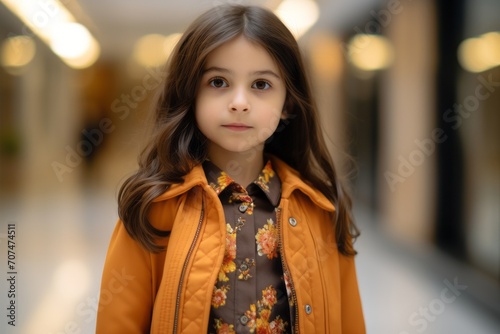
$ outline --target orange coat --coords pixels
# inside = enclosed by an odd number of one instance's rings
[[[100,334],[153,333],[177,333],[196,334],[207,333],[213,287],[224,257],[226,230],[223,207],[218,197],[208,184],[201,166],[196,166],[186,177],[184,183],[174,185],[165,193],[156,199],[150,213],[150,221],[157,228],[171,231],[171,235],[159,243],[168,247],[167,251],[156,254],[150,253],[133,240],[119,221],[112,236],[103,273],[96,332]],[[282,180],[282,196],[277,215],[277,222],[281,240],[280,249],[283,260],[291,275],[293,297],[295,305],[297,327],[300,333],[335,333],[354,334],[365,333],[364,322],[355,269],[354,257],[341,255],[336,247],[331,215],[335,209],[325,196],[302,181],[297,172],[278,159],[272,158],[273,168]]]

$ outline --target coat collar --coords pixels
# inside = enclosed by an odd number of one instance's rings
[[[289,199],[293,192],[297,190],[308,196],[311,201],[324,210],[331,212],[335,211],[334,205],[327,199],[325,195],[302,180],[299,173],[281,160],[271,155],[271,160],[273,164],[273,167],[280,178],[282,182],[282,198]]]
[[[306,195],[311,201],[324,210],[331,212],[335,211],[334,205],[318,190],[312,187],[303,181],[300,176],[299,173],[277,157],[269,156],[273,167],[282,182],[282,190],[281,197],[285,199],[289,199],[294,191],[299,191]],[[159,202],[179,196],[187,192],[197,186],[201,186],[205,191],[212,190],[212,189],[209,185],[202,166],[201,164],[200,164],[193,167],[191,171],[184,177],[184,182],[182,183],[171,185],[167,191],[155,199],[154,202]]]

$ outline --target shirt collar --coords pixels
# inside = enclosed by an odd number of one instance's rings
[[[261,189],[273,206],[278,206],[281,195],[281,182],[278,176],[273,169],[272,166],[271,160],[268,160],[264,167],[257,178],[252,183]],[[206,160],[203,164],[203,168],[209,184],[219,196],[229,185],[233,184],[238,185],[227,173],[223,171],[209,160]]]

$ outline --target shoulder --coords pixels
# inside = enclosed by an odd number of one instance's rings
[[[171,223],[173,222],[179,207],[188,199],[192,197],[197,198],[200,192],[203,191],[209,187],[201,165],[197,165],[184,177],[184,181],[181,183],[172,184],[165,192],[156,198],[154,200],[149,210],[149,218],[152,225],[156,228],[163,230],[171,230]]]
[[[161,195],[154,199],[153,203],[160,203],[168,200],[177,198],[197,187],[205,188],[208,184],[205,174],[201,165],[195,165],[188,174],[183,177],[183,182],[171,184],[168,189]]]
[[[326,196],[313,186],[304,181],[299,172],[291,167],[283,161],[274,156],[270,157],[274,169],[278,175],[282,183],[282,198],[294,201],[294,200],[301,201],[304,197],[310,200],[315,205],[327,211],[335,211],[334,205],[326,197]]]

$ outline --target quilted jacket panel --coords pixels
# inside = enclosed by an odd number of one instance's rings
[[[225,243],[225,225],[222,206],[217,196],[208,185],[201,166],[196,166],[186,177],[184,183],[175,186],[156,199],[152,210],[151,221],[155,226],[171,228],[171,236],[159,242],[168,246],[167,252],[159,254],[150,254],[128,235],[120,221],[112,238],[105,265],[101,287],[101,301],[99,307],[96,332],[105,334],[140,333],[173,333],[175,328],[176,333],[206,333],[213,288],[218,271],[222,263]],[[359,334],[366,333],[357,282],[354,258],[341,255],[336,246],[331,217],[335,209],[325,196],[302,181],[298,173],[278,159],[272,158],[273,168],[282,180],[281,218],[279,222],[284,252],[282,256],[290,272],[297,306],[299,333],[337,333]],[[103,294],[113,278],[113,272],[123,267],[134,279],[119,293],[114,295],[112,302],[104,304]],[[290,218],[295,218],[295,224],[290,224]]]

